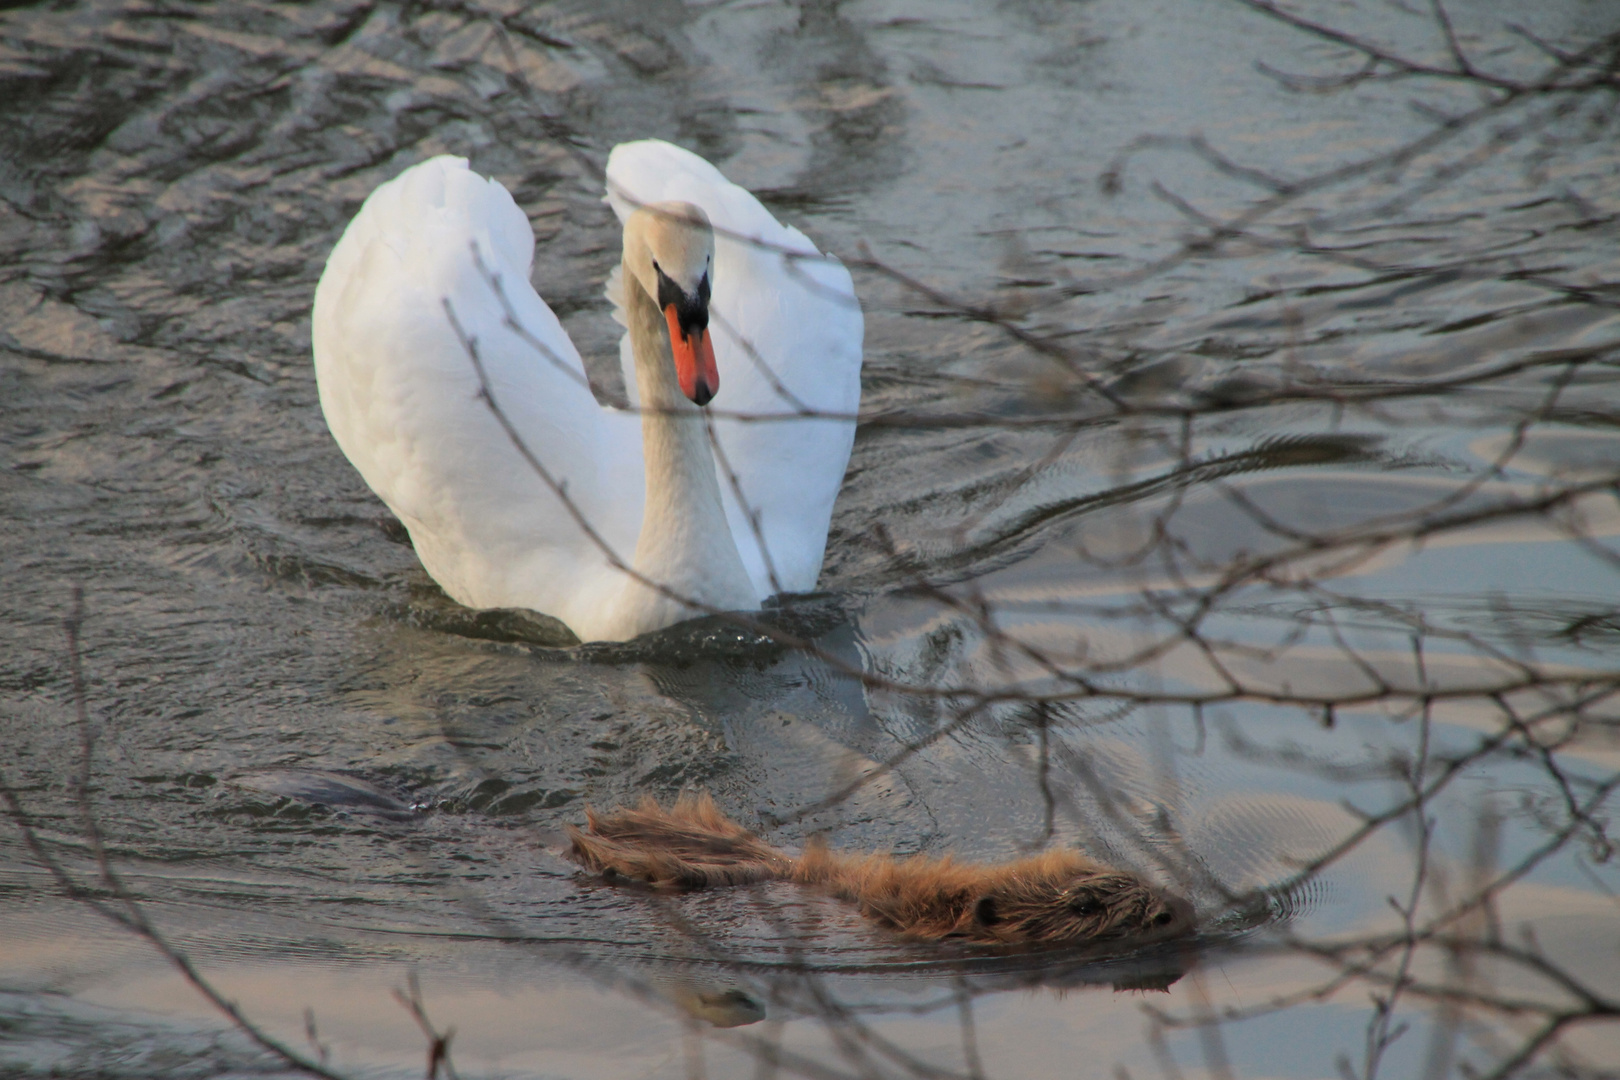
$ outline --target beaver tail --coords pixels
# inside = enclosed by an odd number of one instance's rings
[[[638,807],[600,815],[587,809],[587,831],[568,826],[572,858],[591,870],[644,882],[657,889],[688,889],[746,884],[789,877],[796,861],[722,815],[708,794],[684,794],[666,811],[652,796],[645,797]]]

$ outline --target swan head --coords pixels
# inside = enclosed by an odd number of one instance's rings
[[[713,230],[703,209],[685,202],[657,202],[638,208],[625,223],[624,266],[665,315],[677,378],[684,395],[700,407],[706,405],[719,390],[719,376],[708,328],[713,256]]]

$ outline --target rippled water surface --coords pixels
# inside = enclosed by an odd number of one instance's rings
[[[1332,943],[1395,933],[1416,873],[1432,910],[1561,836],[1456,929],[1490,920],[1604,1003],[1620,1002],[1620,878],[1601,832],[1620,755],[1610,696],[1620,642],[1620,434],[1620,168],[1613,88],[1522,100],[1403,171],[1390,166],[1289,196],[1314,229],[1187,251],[1199,214],[1230,215],[1268,194],[1238,170],[1143,136],[1201,136],[1233,162],[1299,180],[1397,149],[1484,100],[1465,79],[1291,86],[1275,77],[1353,73],[1343,49],[1234,3],[1009,0],[1005,3],[194,3],[112,0],[9,5],[0,14],[0,692],[7,748],[0,769],[50,851],[85,882],[96,878],[74,795],[80,749],[63,621],[82,586],[85,690],[96,733],[90,799],[114,863],[162,932],[268,1032],[352,1075],[419,1076],[423,1038],[390,993],[413,973],[463,1075],[612,1077],[796,1075],[1157,1076],[1315,1076],[1368,1071],[1369,989],[1307,991],[1333,976]],[[604,283],[620,244],[592,168],[617,141],[652,136],[693,148],[854,269],[868,321],[860,429],[817,593],[767,613],[819,654],[706,619],[627,646],[566,648],[459,609],[440,592],[324,428],[309,353],[309,303],[326,256],[365,194],[415,161],[453,152],[508,186],[537,232],[535,284],[565,322],[608,401],[622,393]],[[1006,858],[1046,843],[1077,844],[1187,892],[1205,920],[1197,939],[1172,946],[1008,955],[909,944],[792,885],[665,898],[603,884],[560,857],[562,830],[585,810],[692,787],[775,841]],[[17,1076],[205,1077],[274,1071],[151,947],[62,894],[11,818],[0,831],[0,1063]],[[1471,4],[1454,32],[1507,80],[1618,30],[1608,4]],[[1530,1038],[1535,1018],[1467,1021],[1414,990],[1381,1067],[1391,1077],[1502,1063],[1487,1035]],[[1369,3],[1317,14],[1439,65],[1449,56],[1431,13]],[[1391,703],[1417,663],[1422,686],[1492,687],[1521,669],[1566,680],[1513,700],[1530,727],[1477,754],[1502,725],[1503,694]],[[1576,1022],[1534,1068],[1612,1069],[1620,1048],[1612,1015]],[[1080,691],[1042,712],[1056,657],[1109,691],[1195,697],[1241,680],[1249,691],[1196,709]],[[1399,762],[1467,761],[1420,814],[1364,825],[1403,793]],[[1372,537],[1223,586],[1232,567],[1340,529]],[[1543,1002],[1579,994],[1491,954],[1491,990]],[[1207,1026],[1154,1028],[1145,1006],[1195,1017],[1253,1008],[1214,1051]],[[1198,633],[1176,634],[1191,595],[1216,596]],[[1299,872],[1360,830],[1367,835],[1310,875]],[[1426,385],[1366,402],[1354,396],[1401,380]],[[903,692],[897,686],[985,690],[989,698]]]

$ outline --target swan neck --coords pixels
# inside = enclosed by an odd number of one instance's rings
[[[645,464],[645,508],[633,564],[637,573],[682,595],[722,610],[756,609],[758,600],[739,556],[726,519],[703,413],[681,391],[673,364],[664,317],[634,275],[624,273],[628,325],[640,402]],[[640,604],[660,609],[677,608],[681,619],[703,613],[640,586]]]

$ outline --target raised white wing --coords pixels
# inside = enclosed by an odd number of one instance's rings
[[[407,526],[424,567],[457,601],[472,607],[522,606],[556,615],[585,637],[624,581],[551,490],[521,457],[478,393],[475,369],[445,310],[447,303],[481,355],[497,401],[531,450],[626,564],[634,556],[644,497],[640,424],[635,416],[601,408],[588,389],[578,352],[529,280],[534,243],[531,226],[503,186],[469,171],[465,158],[439,157],[415,166],[372,193],[335,248],[317,289],[313,315],[313,343],[322,409],[339,446],[376,493]],[[495,290],[473,253],[498,280],[517,319],[542,346],[538,350],[510,329]]]
[[[723,412],[791,417],[803,410],[852,416],[859,406],[863,319],[847,269],[821,254],[799,230],[779,224],[750,192],[727,181],[714,166],[685,150],[655,139],[617,145],[607,163],[608,199],[622,222],[638,204],[677,199],[701,206],[716,229],[710,328],[720,374],[720,391],[710,408]],[[723,467],[719,473],[728,524],[759,595],[812,590],[819,575],[830,517],[851,450],[855,425],[851,419],[746,420],[722,418],[715,420],[716,437],[741,490],[740,499]],[[634,367],[626,337],[620,351],[631,402],[635,401]]]

